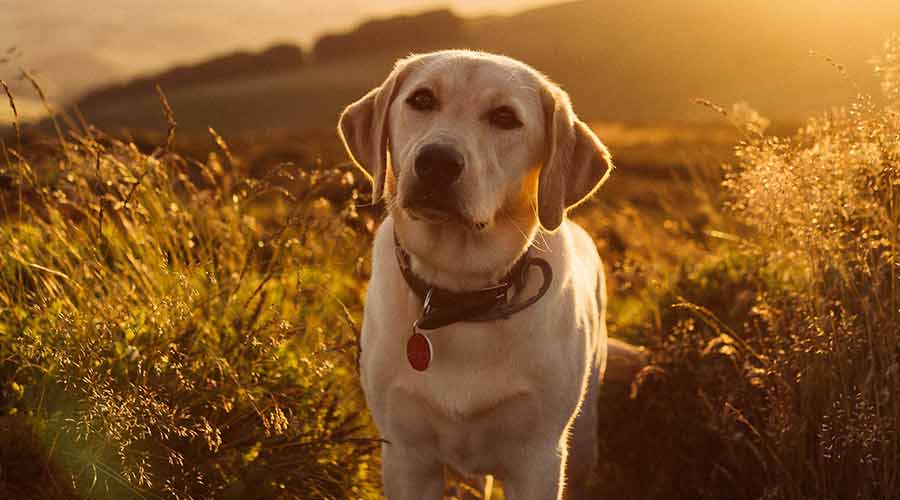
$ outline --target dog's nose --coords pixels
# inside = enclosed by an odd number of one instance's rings
[[[465,163],[461,154],[455,149],[447,145],[431,144],[424,147],[419,153],[415,162],[415,172],[421,181],[434,185],[443,186],[451,184],[460,177]]]

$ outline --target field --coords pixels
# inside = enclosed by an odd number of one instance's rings
[[[112,137],[76,119],[59,118],[57,137],[6,137],[0,156],[0,498],[378,498],[378,441],[361,399],[355,365],[371,235],[382,213],[367,202],[369,188],[347,160],[331,131],[293,136],[180,138],[175,112],[162,100],[158,109],[170,128],[144,137]],[[900,204],[900,40],[894,40],[879,63],[885,96],[859,99],[796,127],[772,127],[745,104],[723,109],[705,102],[711,115],[723,114],[718,126],[593,124],[613,152],[618,168],[593,201],[571,215],[594,235],[610,274],[610,335],[644,346],[650,362],[631,384],[607,386],[600,425],[603,459],[594,483],[598,498],[821,499],[900,498],[900,278]]]

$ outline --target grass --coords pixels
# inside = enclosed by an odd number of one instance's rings
[[[736,232],[707,257],[684,261],[644,299],[643,317],[619,325],[619,334],[643,341],[652,353],[652,364],[639,375],[628,396],[610,393],[605,400],[613,409],[604,416],[605,454],[617,458],[600,469],[599,488],[606,496],[630,498],[847,499],[900,497],[900,438],[897,433],[900,414],[896,391],[900,384],[900,261],[897,254],[900,223],[900,108],[898,70],[900,39],[893,38],[877,63],[885,94],[881,103],[862,95],[850,106],[813,118],[791,137],[764,136],[754,114],[739,113],[752,121],[740,127],[744,135],[732,166],[725,171],[724,210]]]
[[[377,443],[368,425],[356,387],[355,345],[366,264],[368,231],[348,202],[355,194],[351,173],[337,169],[306,172],[285,164],[259,179],[237,177],[226,142],[202,162],[181,158],[165,146],[149,153],[88,128],[47,147],[4,148],[11,187],[3,192],[0,234],[0,386],[2,390],[0,493],[9,498],[266,498],[366,496],[372,492],[371,453]],[[346,200],[331,203],[321,195],[330,185],[345,189]],[[285,189],[292,181],[314,186],[302,193]]]
[[[167,133],[122,139],[61,117],[58,137],[40,140],[15,134],[0,149],[0,498],[378,498],[378,442],[357,386],[356,349],[372,232],[380,214],[366,203],[367,186],[351,168],[332,134],[225,139],[213,130],[205,140],[184,140],[163,95]],[[885,99],[861,97],[846,108],[813,118],[793,134],[765,134],[767,123],[744,104],[725,110],[706,103],[735,123],[733,128],[639,127],[602,123],[594,126],[617,155],[618,171],[595,199],[572,215],[594,235],[610,272],[610,333],[647,347],[651,362],[631,386],[605,388],[600,428],[603,460],[594,483],[599,498],[821,499],[900,498],[900,410],[895,389],[900,385],[900,298],[897,251],[900,222],[900,61],[894,39],[878,63]]]

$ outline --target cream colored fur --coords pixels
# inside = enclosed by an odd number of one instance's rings
[[[383,84],[345,110],[338,129],[353,159],[373,177],[375,198],[385,198],[388,215],[377,231],[361,341],[362,387],[376,424],[386,443],[382,449],[384,489],[389,500],[443,498],[445,466],[468,476],[492,475],[502,480],[507,500],[548,500],[562,497],[583,498],[596,456],[596,391],[606,363],[605,280],[594,242],[582,228],[565,218],[565,211],[591,194],[613,168],[606,148],[574,114],[566,94],[538,72],[513,59],[479,52],[444,51],[401,59]],[[394,232],[411,257],[413,271],[436,286],[463,291],[495,284],[529,246],[552,266],[553,278],[549,291],[535,305],[504,320],[483,323],[463,322],[428,332],[436,357],[424,373],[411,369],[404,350],[423,305],[403,280],[394,253]],[[462,153],[466,165],[454,191],[460,200],[461,218],[450,220],[414,210],[407,205],[416,154],[425,144],[448,144]],[[427,113],[410,108],[405,99],[422,87],[435,94],[440,107]],[[496,128],[486,117],[500,105],[512,109],[523,125],[511,130]],[[541,271],[532,267],[524,290],[515,290],[513,302],[531,297],[541,285]]]

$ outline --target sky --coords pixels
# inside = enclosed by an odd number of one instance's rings
[[[212,55],[240,49],[259,49],[277,42],[300,43],[307,48],[324,32],[348,30],[366,18],[402,13],[412,13],[439,7],[449,7],[460,14],[475,15],[508,13],[554,2],[550,0],[386,0],[376,1],[354,0],[100,0],[0,0],[0,55],[10,46],[17,47],[16,58],[0,66],[0,78],[10,81],[18,94],[26,91],[24,82],[15,80],[20,66],[33,70],[47,87],[47,92],[61,101],[69,99],[91,86],[129,78],[142,73],[159,71],[177,63],[189,63],[202,60]],[[22,106],[27,114],[36,103],[26,101]]]

